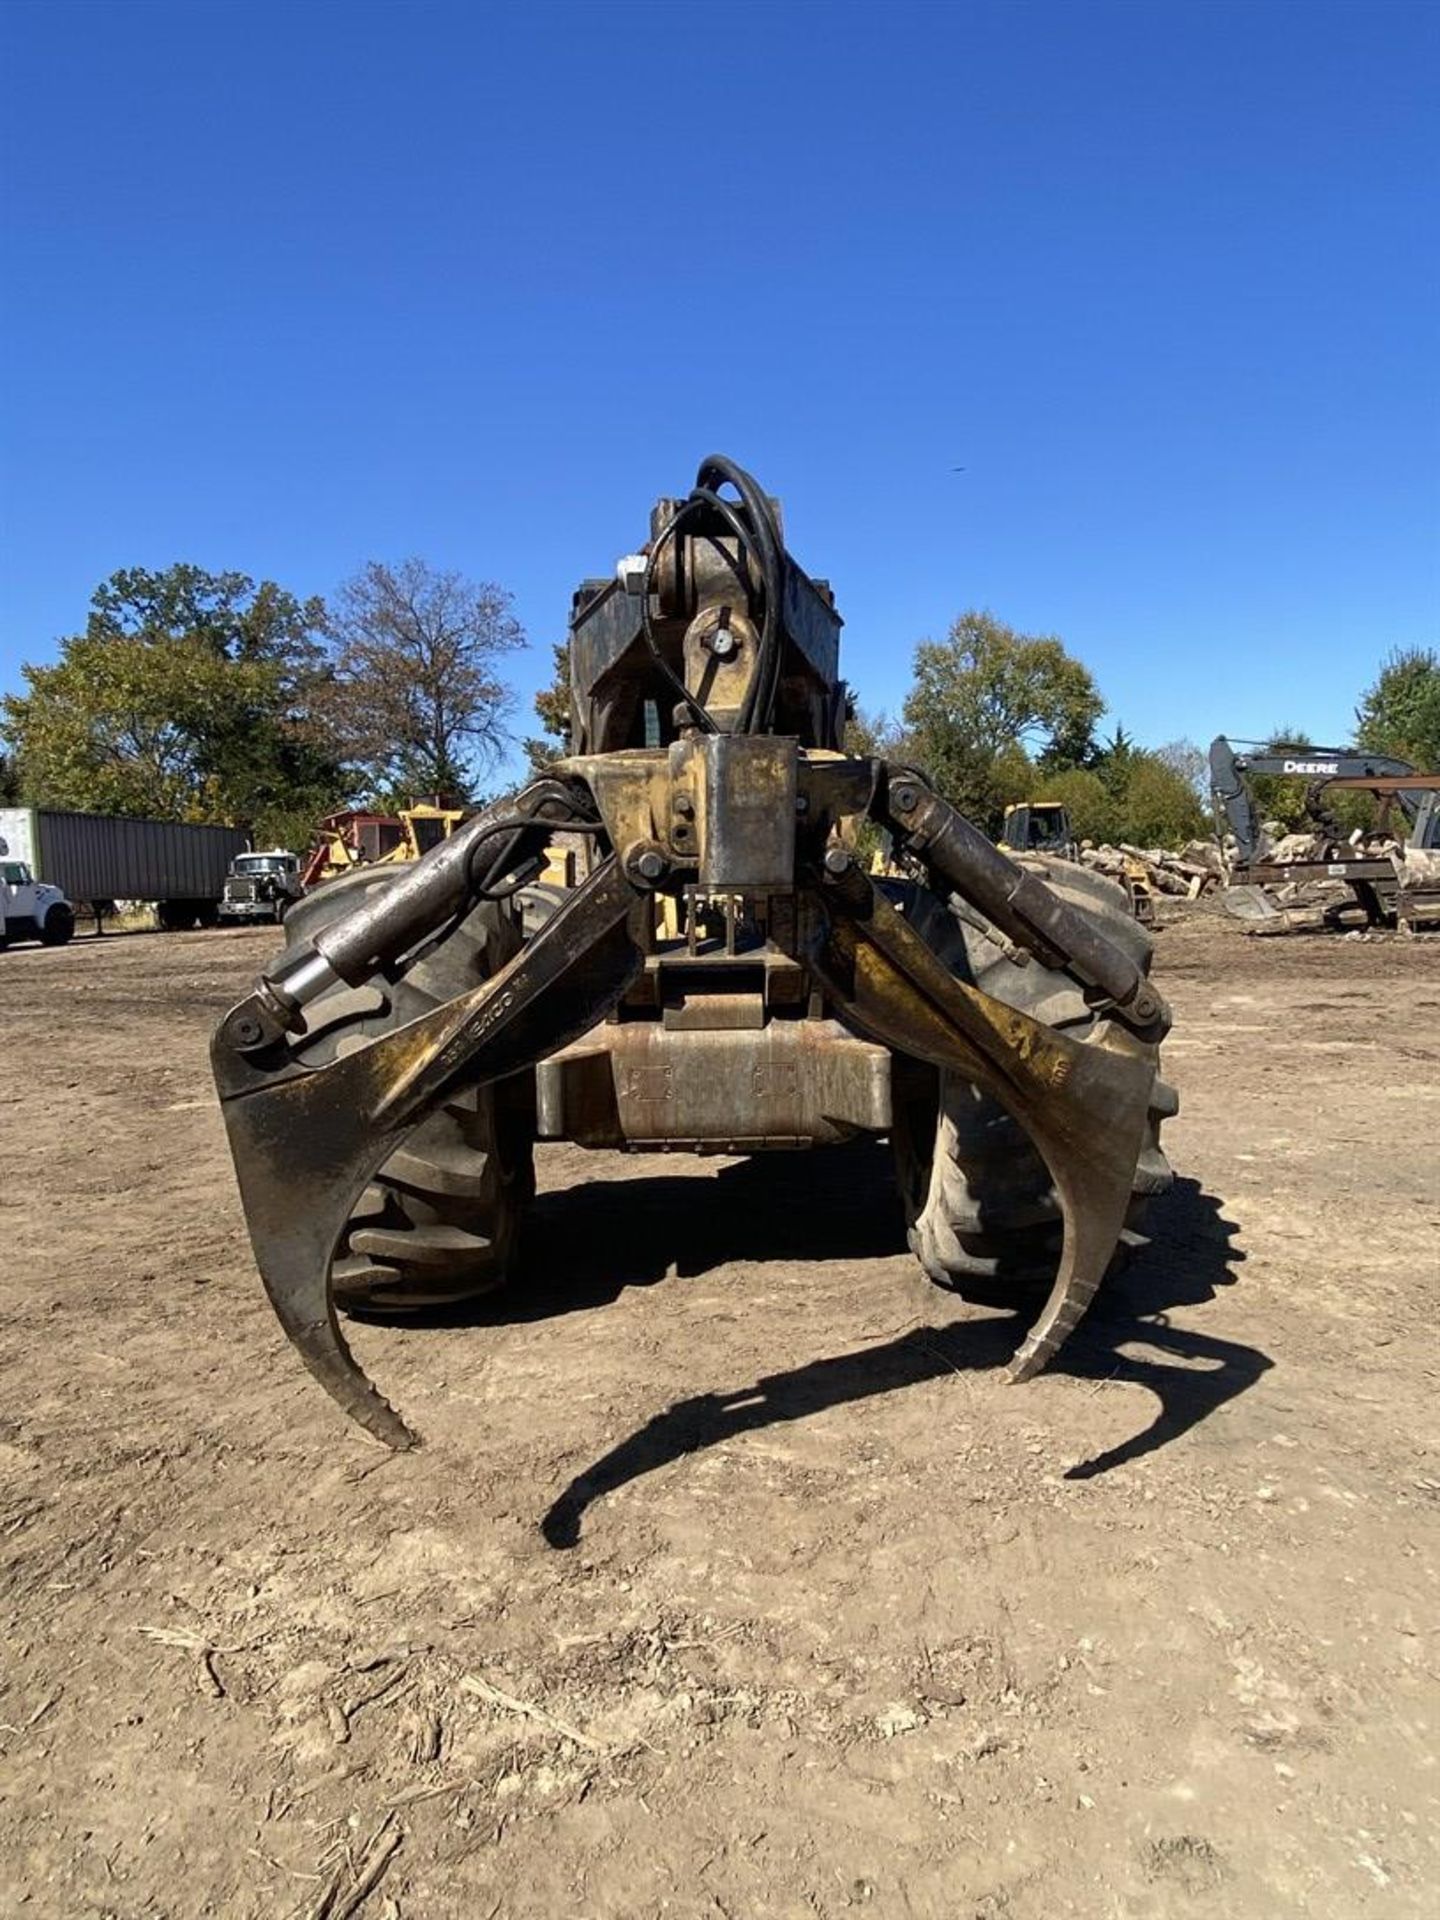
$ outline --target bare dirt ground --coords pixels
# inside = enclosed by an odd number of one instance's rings
[[[483,1920],[512,1916],[1050,1916],[1429,1915],[1440,1879],[1440,1468],[1436,1455],[1440,942],[1259,939],[1202,915],[1161,933],[1159,974],[1179,1013],[1167,1064],[1185,1105],[1167,1140],[1180,1177],[1141,1256],[1049,1376],[1017,1389],[1001,1373],[1023,1319],[935,1292],[913,1278],[881,1149],[743,1163],[544,1155],[525,1283],[513,1303],[461,1324],[359,1329],[357,1348],[429,1444],[393,1458],[348,1425],[288,1351],[253,1276],[206,1068],[207,1032],[270,950],[264,933],[119,938],[3,955],[7,1050],[0,1146],[5,1242],[0,1420],[0,1911],[7,1915]]]

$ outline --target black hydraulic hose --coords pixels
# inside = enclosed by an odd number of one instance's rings
[[[653,631],[649,610],[655,575],[662,551],[694,513],[704,511],[720,517],[740,550],[733,568],[743,586],[743,557],[750,554],[757,562],[761,600],[760,633],[756,669],[737,720],[737,732],[751,733],[768,729],[777,695],[783,654],[782,632],[785,552],[772,506],[751,475],[725,456],[714,455],[701,462],[694,487],[650,545],[642,582],[641,635],[655,665],[703,731],[718,731],[714,718],[662,655]],[[724,484],[733,487],[740,497],[738,503],[726,499],[716,489]]]
[[[773,663],[779,658],[778,622],[779,618],[779,596],[775,589],[767,553],[760,540],[749,531],[729,502],[713,491],[697,487],[690,500],[722,513],[735,532],[743,553],[759,553],[762,605],[757,663],[735,730],[741,733],[763,731],[768,722],[776,677]],[[758,711],[761,721],[759,729],[755,724]]]

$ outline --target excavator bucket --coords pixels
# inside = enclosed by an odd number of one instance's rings
[[[1225,887],[1220,894],[1221,905],[1233,918],[1252,924],[1284,920],[1283,911],[1274,902],[1264,888],[1257,884],[1242,883]]]

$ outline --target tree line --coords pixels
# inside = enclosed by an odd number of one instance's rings
[[[122,569],[94,591],[84,631],[62,640],[56,662],[23,668],[26,690],[0,702],[0,801],[246,826],[261,844],[303,845],[318,815],[349,804],[391,809],[426,794],[468,802],[512,745],[507,661],[527,643],[507,590],[413,560],[369,563],[325,600],[300,598],[273,582],[181,564],[159,571]],[[958,616],[944,640],[920,642],[899,717],[852,709],[847,745],[925,768],[945,795],[993,837],[1010,803],[1061,800],[1080,838],[1175,846],[1211,830],[1204,753],[1184,738],[1155,749],[1139,747],[1120,722],[1101,732],[1107,705],[1092,673],[1056,636],[1023,634],[984,610]],[[1428,769],[1440,768],[1440,656],[1427,649],[1393,652],[1358,702],[1354,743]],[[569,710],[568,654],[556,646],[553,678],[533,702],[543,735],[520,743],[532,767],[565,752]],[[1261,795],[1264,810],[1293,825],[1303,814],[1304,782],[1273,782]],[[1301,732],[1277,728],[1274,745],[1310,746]]]
[[[388,809],[430,793],[466,800],[509,742],[505,721],[514,703],[502,663],[526,642],[506,590],[410,559],[393,566],[373,561],[339,587],[328,604],[236,572],[211,573],[192,565],[121,570],[95,590],[84,631],[63,639],[54,664],[24,666],[25,692],[7,697],[0,709],[8,797],[34,805],[245,826],[264,844],[304,846],[318,815],[354,803]]]
[[[960,614],[944,642],[922,642],[915,653],[912,683],[897,721],[856,711],[849,730],[855,750],[877,752],[924,767],[947,797],[994,836],[999,834],[1006,807],[1027,799],[1064,802],[1078,838],[1173,848],[1213,832],[1206,753],[1184,737],[1153,749],[1141,748],[1118,722],[1106,736],[1098,728],[1107,706],[1092,673],[1053,636],[1024,635],[984,611]],[[1440,653],[1420,648],[1392,650],[1356,706],[1352,741],[1336,742],[1405,761],[1422,771],[1440,771]],[[1309,823],[1306,779],[1254,781],[1260,810],[1289,828]],[[1343,827],[1371,824],[1373,803],[1356,794],[1334,802]],[[1310,749],[1315,745],[1301,729],[1272,728],[1266,738],[1271,750]]]
[[[956,617],[944,642],[924,641],[914,651],[911,682],[898,717],[852,705],[846,732],[848,750],[922,767],[944,796],[993,837],[998,837],[1008,805],[1048,799],[1065,804],[1079,839],[1175,848],[1213,831],[1206,752],[1184,737],[1153,749],[1140,747],[1120,722],[1101,732],[1107,704],[1092,673],[1056,636],[1023,634],[986,611],[970,609]],[[1440,654],[1422,649],[1393,651],[1356,709],[1354,744],[1440,771]],[[569,675],[566,648],[557,646],[553,680],[534,700],[543,735],[523,742],[532,769],[567,750]],[[1264,812],[1290,826],[1305,821],[1308,781],[1273,779],[1254,783]],[[1267,736],[1273,748],[1314,745],[1301,731],[1279,728]],[[1364,813],[1358,799],[1347,807],[1358,819]]]
[[[970,610],[958,616],[944,642],[923,641],[915,651],[912,682],[897,721],[857,714],[851,728],[860,745],[870,740],[890,757],[923,766],[942,793],[992,836],[1000,834],[1006,806],[1034,799],[1064,802],[1077,836],[1098,842],[1126,840],[1143,845],[1178,845],[1208,830],[1208,808],[1203,796],[1204,755],[1183,739],[1155,750],[1140,748],[1119,722],[1106,737],[1098,729],[1107,705],[1092,673],[1053,635],[1026,635],[984,611]]]

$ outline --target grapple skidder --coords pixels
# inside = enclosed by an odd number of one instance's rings
[[[687,497],[658,503],[646,547],[576,593],[571,621],[572,751],[511,797],[482,810],[404,872],[358,872],[323,887],[288,915],[284,953],[217,1028],[212,1058],[257,1265],[276,1312],[306,1364],[342,1407],[384,1443],[406,1448],[416,1436],[353,1361],[336,1316],[340,1308],[394,1312],[494,1290],[512,1277],[536,1138],[604,1148],[743,1154],[889,1136],[913,1249],[932,1280],[954,1287],[1054,1275],[1047,1299],[1009,1366],[1023,1380],[1045,1366],[1080,1320],[1146,1197],[1170,1181],[1158,1129],[1176,1101],[1157,1073],[1169,1010],[1149,979],[1150,940],[1112,883],[1064,861],[1006,856],[910,767],[846,753],[834,599],[785,550],[778,507],[740,467],[714,456]],[[872,878],[853,850],[858,823],[869,820],[890,835],[901,877]],[[571,848],[574,885],[534,887],[555,842]]]

